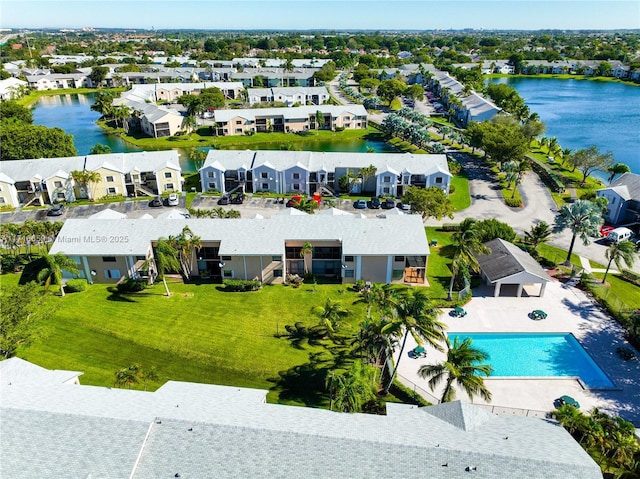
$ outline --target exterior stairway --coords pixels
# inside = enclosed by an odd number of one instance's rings
[[[152,197],[157,195],[152,190],[141,184],[135,184],[135,189],[140,192],[147,196],[151,196]]]

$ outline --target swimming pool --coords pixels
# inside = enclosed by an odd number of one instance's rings
[[[470,337],[473,342],[473,346],[486,352],[489,356],[488,362],[494,369],[492,377],[578,377],[590,388],[603,389],[615,387],[611,381],[582,347],[571,333],[456,333],[450,332],[448,335],[452,343],[457,335],[461,338]]]

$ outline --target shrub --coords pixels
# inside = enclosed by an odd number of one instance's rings
[[[454,232],[459,230],[459,224],[445,223],[444,223],[441,228],[442,231],[447,232]]]
[[[223,282],[226,291],[233,292],[242,292],[255,291],[259,290],[261,285],[260,281],[254,280],[243,280],[229,279],[225,279]]]
[[[504,198],[507,205],[507,206],[512,207],[520,207],[522,206],[522,202],[521,199],[517,198],[512,198],[506,197],[508,198]]]
[[[341,132],[344,131],[345,128],[342,126],[336,126],[334,130],[337,132]]]
[[[462,167],[460,163],[456,160],[455,159],[447,158],[447,159],[448,166],[450,173],[454,175],[459,173],[462,169]]]
[[[138,280],[130,278],[119,284],[118,283],[117,288],[120,293],[132,293],[139,292],[143,290],[147,287],[147,280]]]
[[[455,185],[451,184],[450,183],[449,190],[449,194],[451,194],[455,193]]]
[[[496,238],[500,238],[511,243],[516,238],[516,234],[512,227],[508,224],[494,219],[487,219],[476,222],[476,227],[479,234],[479,238],[482,243],[486,242]]]
[[[587,200],[591,201],[595,199],[596,197],[596,190],[592,189],[591,189],[584,191],[579,194],[579,199],[583,200]]]
[[[622,276],[625,280],[634,284],[638,286],[640,286],[640,274],[634,272],[630,270],[624,269],[622,271]]]
[[[87,281],[84,279],[74,279],[66,282],[65,291],[68,293],[73,293],[80,292],[84,291],[87,287]]]
[[[353,287],[353,290],[356,292],[362,291],[365,287],[365,281],[361,279],[357,280],[356,280]]]

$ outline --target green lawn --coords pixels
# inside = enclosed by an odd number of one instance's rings
[[[448,246],[452,244],[451,236],[452,232],[445,232],[436,227],[426,227],[425,229],[429,242],[437,241],[437,246],[430,248],[431,252],[428,259],[427,274],[430,286],[429,295],[432,299],[446,299],[448,295],[448,291],[451,274],[450,266],[451,262],[451,257]]]
[[[567,251],[547,244],[542,244],[538,246],[537,250],[541,257],[556,265],[564,262],[567,256]],[[571,259],[571,263],[576,266],[581,267],[581,263],[578,255],[572,252]],[[580,241],[578,238],[576,241]]]
[[[595,284],[592,287],[594,294],[604,299],[610,303],[614,309],[620,310],[620,309],[628,311],[640,309],[640,288],[632,283],[609,273],[606,280],[609,285]],[[600,284],[605,273],[594,273],[593,275]]]
[[[47,298],[48,303],[60,307],[46,324],[46,338],[19,352],[19,356],[47,368],[83,371],[82,384],[112,386],[115,371],[136,362],[144,368],[156,366],[162,381],[150,385],[153,390],[168,379],[268,389],[271,400],[299,404],[323,405],[326,399],[317,395],[322,388],[319,382],[334,364],[334,357],[327,351],[333,344],[310,346],[306,343],[297,349],[286,337],[276,337],[276,332],[283,333],[285,325],[301,321],[311,326],[317,322],[311,313],[311,307],[323,305],[327,298],[340,301],[351,312],[350,326],[354,332],[364,316],[364,304],[352,304],[359,297],[343,285],[321,285],[314,293],[312,285],[303,285],[299,290],[280,285],[268,286],[255,293],[225,293],[212,284],[185,285],[177,281],[169,285],[173,294],[170,298],[164,297],[162,284],[157,284],[143,294],[122,296],[111,292],[113,288],[106,285],[91,285],[85,292]],[[5,286],[17,283],[18,275],[4,275],[1,282]]]
[[[461,174],[456,175],[452,178],[451,183],[455,188],[455,192],[449,195],[449,198],[453,206],[455,211],[460,211],[469,207],[471,203],[469,188],[469,181],[463,171]]]

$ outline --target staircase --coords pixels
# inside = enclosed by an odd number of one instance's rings
[[[337,196],[334,190],[330,187],[329,187],[327,183],[322,183],[318,185],[316,193],[320,194],[322,197],[323,193],[327,193],[331,195],[332,196],[337,197]]]
[[[240,192],[244,192],[242,183],[241,183],[229,191],[225,192],[225,194],[230,195],[234,194],[236,191],[241,190],[243,190]]]
[[[40,192],[33,192],[35,193],[30,193],[24,198],[22,207],[23,206],[24,207],[30,206],[35,200],[40,200],[41,196]]]
[[[135,189],[140,192],[147,196],[151,196],[152,197],[157,195],[152,190],[141,184],[135,184]]]

